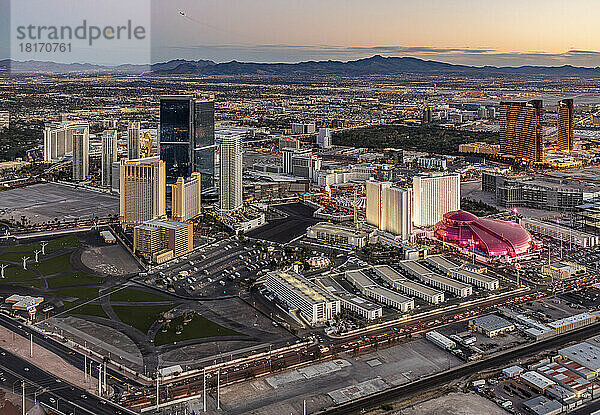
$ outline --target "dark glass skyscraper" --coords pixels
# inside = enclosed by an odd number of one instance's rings
[[[194,106],[194,159],[195,171],[201,173],[201,185],[203,190],[212,189],[215,185],[214,181],[215,165],[215,136],[214,113],[214,101],[195,101]]]
[[[214,153],[215,149],[214,126],[214,102],[208,101],[195,100],[190,94],[180,96],[166,96],[161,98],[160,105],[160,157],[166,164],[167,183],[174,183],[178,177],[189,177],[192,172],[201,172],[202,192],[214,187]]]

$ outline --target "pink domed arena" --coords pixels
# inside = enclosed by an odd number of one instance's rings
[[[538,247],[538,243],[533,239],[530,233],[517,223],[494,219],[480,218],[468,212],[460,210],[445,214],[442,221],[436,224],[434,228],[434,234],[438,239],[458,245],[463,248],[476,250],[489,257],[501,257],[508,256],[512,258],[535,251]]]

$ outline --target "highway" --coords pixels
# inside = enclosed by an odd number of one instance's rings
[[[587,338],[597,334],[600,322],[587,327],[545,340],[525,345],[518,348],[505,351],[486,359],[474,362],[406,384],[394,387],[372,395],[317,413],[321,415],[341,415],[354,414],[364,410],[371,409],[377,406],[394,401],[408,398],[414,395],[449,383],[463,377],[494,368],[500,367],[516,359],[532,355],[547,349],[551,349],[571,342]]]
[[[136,414],[130,410],[119,407],[109,401],[90,394],[86,391],[63,380],[29,363],[23,359],[1,348],[0,349],[2,356],[0,360],[0,369],[1,373],[0,382],[8,389],[13,390],[18,394],[22,393],[21,379],[26,379],[26,395],[29,399],[43,402],[65,414],[105,415],[128,414]]]
[[[42,347],[59,356],[67,362],[83,371],[84,365],[84,355],[80,352],[50,337],[28,327],[3,314],[0,314],[0,325],[17,334],[28,339],[32,333],[35,347]],[[120,373],[108,367],[107,370],[107,382],[118,392],[126,388],[128,384],[135,387],[143,387],[143,384],[135,380],[126,377]],[[99,362],[95,361],[92,365],[91,376],[98,377],[98,366]],[[91,357],[87,356],[88,364],[92,361]]]

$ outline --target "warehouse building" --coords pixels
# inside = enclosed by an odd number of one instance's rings
[[[494,337],[502,334],[508,332],[515,330],[514,324],[503,318],[494,314],[489,314],[477,318],[473,320],[469,321],[469,326],[474,330],[483,334],[488,337]]]
[[[485,290],[495,290],[499,289],[499,283],[498,279],[479,273],[459,268],[450,272],[450,277],[464,282]]]
[[[592,324],[596,322],[596,316],[592,314],[586,312],[572,316],[571,316],[558,320],[548,323],[547,324],[550,328],[554,330],[556,334],[562,333],[579,328]]]
[[[439,347],[445,350],[451,350],[456,347],[456,343],[452,340],[441,334],[436,331],[431,331],[426,333],[425,338]]]
[[[551,362],[536,368],[538,372],[560,384],[560,385],[573,391],[578,398],[582,397],[585,393],[596,394],[598,391],[599,387],[583,377],[582,376],[555,362]]]
[[[600,347],[586,342],[583,342],[561,349],[557,352],[565,359],[568,359],[588,369],[593,375],[586,378],[597,378],[600,373]]]
[[[310,325],[318,325],[330,320],[341,311],[341,301],[322,288],[318,286],[299,274],[280,271],[268,272],[265,283],[266,288],[272,292],[291,309],[298,309],[301,315]]]
[[[316,280],[316,283],[340,300],[342,309],[346,309],[368,320],[373,320],[382,317],[382,307],[369,301],[364,298],[355,295],[348,292],[338,283],[330,277],[324,277]]]
[[[541,374],[534,371],[527,371],[529,372],[522,373],[520,378],[523,383],[537,391],[543,394],[547,389],[556,384],[557,383]]]
[[[536,415],[555,415],[559,414],[563,412],[563,405],[555,400],[549,399],[543,396],[537,396],[533,398],[524,402],[523,403],[523,407],[527,409],[531,414]]]
[[[421,281],[429,285],[434,287],[451,293],[457,296],[462,298],[467,297],[472,295],[472,286],[468,284],[435,274],[422,274],[420,277]]]

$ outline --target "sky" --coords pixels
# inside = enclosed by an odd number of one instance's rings
[[[176,57],[197,58],[203,57],[217,61],[233,60],[271,62],[295,62],[305,60],[348,60],[380,54],[386,56],[411,56],[454,63],[478,65],[521,65],[525,64],[599,66],[600,62],[600,8],[596,0],[173,0],[169,1],[155,0],[153,12],[153,36],[155,56],[163,60]]]
[[[295,62],[309,60],[351,60],[379,54],[385,56],[409,56],[460,64],[510,66],[529,65],[553,65],[600,66],[600,8],[595,0],[118,0],[13,0],[12,20],[35,20],[38,25],[65,20],[65,11],[84,7],[89,20],[100,19],[107,24],[129,19],[139,22],[151,14],[151,23],[147,23],[151,47],[150,55],[131,53],[138,46],[112,43],[99,44],[92,48],[84,48],[71,55],[51,56],[54,61],[86,61],[105,64],[140,63],[139,58],[159,62],[177,58],[192,59],[209,59],[214,61]],[[5,22],[7,13],[0,13],[0,28]],[[117,1],[118,9],[106,6],[109,1]],[[0,37],[0,59],[2,55],[2,44],[8,42]],[[11,0],[0,0],[0,7]],[[58,1],[67,6],[56,7]],[[12,39],[13,52],[17,44]],[[75,11],[70,18],[77,20]],[[36,55],[32,59],[44,59]]]

